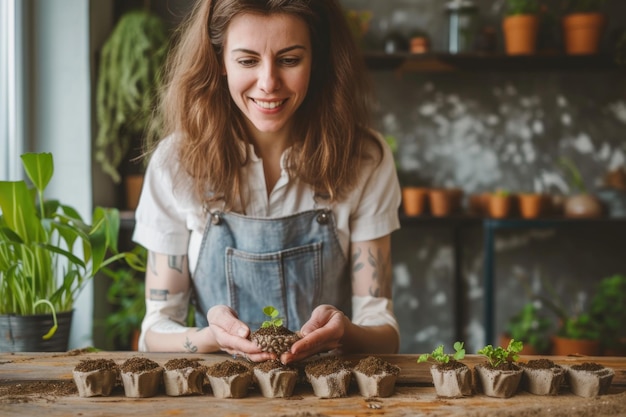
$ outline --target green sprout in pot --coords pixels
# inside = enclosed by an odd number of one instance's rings
[[[513,362],[517,362],[519,359],[519,354],[523,348],[523,342],[512,339],[508,344],[507,348],[499,347],[494,348],[492,345],[488,345],[477,351],[477,353],[486,357],[490,366],[493,368],[508,368]]]
[[[540,4],[539,0],[506,0],[506,15],[510,16],[515,15],[520,15],[537,14],[540,8]]]
[[[418,357],[417,363],[421,363],[426,362],[430,360],[438,364],[446,364],[453,360],[457,361],[462,360],[465,356],[466,352],[464,348],[464,342],[456,341],[453,346],[455,350],[455,354],[448,354],[444,353],[444,346],[440,345],[429,354],[423,354]]]
[[[282,326],[283,322],[283,318],[279,317],[280,313],[275,307],[271,306],[266,306],[263,310],[264,314],[270,318],[262,323],[262,328],[266,328],[271,326],[275,328]]]
[[[280,313],[274,306],[267,306],[263,308],[263,312],[269,319],[264,321],[259,329],[251,333],[250,339],[258,345],[263,351],[273,353],[279,356],[283,353],[288,351],[293,343],[300,339],[299,335],[283,326],[283,318],[280,317]]]

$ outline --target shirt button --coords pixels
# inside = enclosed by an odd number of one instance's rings
[[[219,212],[215,212],[211,214],[211,221],[213,225],[218,225],[221,223],[221,219],[220,214]]]
[[[317,222],[320,224],[324,225],[328,223],[329,221],[328,213],[324,211],[317,216]]]

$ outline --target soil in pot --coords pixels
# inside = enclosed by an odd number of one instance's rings
[[[169,396],[183,396],[203,393],[203,388],[206,371],[206,367],[200,365],[197,360],[181,359],[174,359],[167,361],[164,365],[164,371],[163,378],[166,394]]]
[[[119,373],[119,367],[113,360],[107,359],[90,359],[88,360],[81,360],[79,364],[75,367],[72,373],[74,381],[76,385],[80,397],[109,396],[115,385],[118,379]]]
[[[290,348],[300,337],[297,333],[293,332],[282,325],[278,326],[271,325],[266,327],[262,327],[251,333],[250,340],[256,343],[262,351],[273,353],[279,357],[282,353],[289,351]]]
[[[497,367],[492,367],[487,363],[476,365],[474,369],[476,376],[476,380],[477,388],[483,392],[487,396],[499,398],[508,398],[512,396],[517,392],[521,379],[523,371],[519,366],[511,363],[505,363]]]
[[[370,356],[359,361],[357,365],[354,367],[353,372],[355,378],[361,395],[365,397],[388,397],[392,395],[395,389],[397,378],[400,372],[400,368],[376,357]]]
[[[348,392],[352,372],[349,363],[336,357],[326,357],[310,363],[305,366],[305,373],[308,380],[311,384],[315,395],[320,398],[333,398],[346,397]]]
[[[606,394],[610,386],[615,373],[613,369],[605,367],[597,363],[591,362],[586,362],[566,367],[567,375],[566,379],[569,385],[570,389],[575,395],[583,397],[593,397]]]
[[[463,363],[455,360],[450,360],[448,363],[431,365],[430,370],[437,395],[441,397],[452,398],[457,398],[472,395],[472,384],[471,371],[469,367]]]
[[[120,367],[123,386],[126,397],[143,398],[155,396],[158,392],[162,380],[163,368],[157,363],[145,357],[132,357],[125,361]]]
[[[252,373],[250,368],[240,362],[228,360],[209,366],[206,371],[214,396],[218,398],[242,398],[247,396],[249,388],[252,382]]]
[[[298,371],[294,368],[283,365],[279,360],[269,360],[255,365],[253,369],[254,378],[261,391],[263,396],[269,398],[282,398],[291,396],[295,387],[298,377]]]
[[[558,395],[561,387],[565,379],[565,369],[548,359],[531,360],[524,364],[520,364],[523,371],[522,386],[529,392],[536,395]]]

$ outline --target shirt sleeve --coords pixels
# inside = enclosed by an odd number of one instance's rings
[[[163,140],[156,149],[148,165],[138,206],[135,213],[136,219],[133,240],[150,251],[172,255],[182,255],[187,253],[190,230],[187,226],[187,211],[184,207],[191,207],[184,202],[189,199],[191,194],[183,188],[190,185],[180,181],[181,175],[174,145],[173,137],[169,137]]]
[[[382,159],[377,158],[365,165],[366,171],[360,186],[359,201],[355,204],[356,208],[352,214],[350,222],[351,234],[350,241],[355,242],[371,240],[387,235],[400,228],[398,212],[401,201],[401,193],[395,163],[391,149],[379,133],[375,134],[382,147]]]

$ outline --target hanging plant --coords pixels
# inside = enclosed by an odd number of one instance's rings
[[[168,48],[168,31],[162,19],[148,11],[138,10],[126,13],[120,20],[103,46],[100,59],[96,98],[98,129],[95,148],[95,159],[115,183],[119,183],[121,178],[118,168],[129,151],[134,138],[142,136],[148,128],[161,82],[161,74]]]

